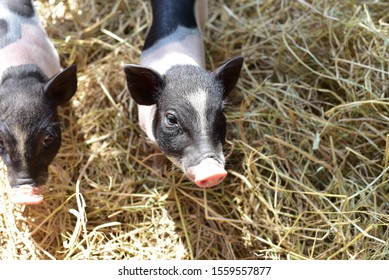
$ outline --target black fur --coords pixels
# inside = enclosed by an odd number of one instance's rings
[[[133,99],[140,105],[156,105],[156,112],[153,121],[153,134],[159,147],[164,154],[173,159],[185,169],[198,163],[206,156],[211,157],[223,164],[221,147],[225,140],[226,132],[226,121],[223,111],[223,102],[235,85],[239,76],[243,61],[243,57],[236,57],[224,63],[212,72],[193,65],[177,65],[170,68],[165,75],[161,75],[155,71],[146,67],[134,65],[125,65],[124,70],[126,75],[128,88]],[[190,96],[198,93],[201,89],[207,93],[206,105],[207,128],[202,128],[199,122],[197,110],[190,101]],[[199,133],[202,129],[206,131],[206,135]],[[171,123],[171,119],[175,119],[175,123]]]
[[[35,13],[34,8],[32,2],[32,0],[0,0],[0,2],[6,6],[7,8],[13,12],[25,17],[33,17]]]
[[[158,93],[164,86],[164,82],[162,77],[155,71],[149,68],[144,67],[136,65],[125,65],[123,69],[126,75],[127,81],[127,87],[130,92],[132,97],[137,104],[146,105],[148,106],[156,103]]]
[[[169,65],[176,63],[163,75],[151,68],[130,64],[124,66],[128,88],[133,99],[138,105],[149,106],[156,106],[149,112],[155,112],[152,121],[152,131],[147,131],[150,138],[155,140],[160,150],[169,158],[186,172],[190,167],[194,167],[204,159],[212,158],[224,166],[224,157],[222,148],[226,135],[226,121],[223,111],[223,102],[235,85],[238,79],[243,62],[243,57],[236,57],[224,63],[212,72],[207,71],[198,66],[192,65],[184,65],[179,61],[172,61]],[[168,38],[162,42],[167,44],[178,41],[188,35],[195,34],[201,35],[195,17],[195,0],[152,0],[153,16],[153,22],[146,39],[143,51],[153,52],[151,48],[162,39]],[[177,36],[168,37],[177,30]],[[198,99],[195,94],[202,94]],[[195,48],[200,46],[189,46]]]
[[[0,18],[0,40],[1,42],[1,37],[6,35],[8,31],[8,24],[6,20]]]
[[[145,50],[151,47],[159,40],[166,37],[172,33],[176,30],[178,26],[181,26],[189,28],[197,28],[197,25],[194,12],[194,8],[195,0],[152,0],[151,2],[153,14],[153,21],[144,44],[144,50]]]
[[[56,155],[61,145],[61,132],[57,110],[57,106],[65,103],[72,97],[77,88],[76,66],[71,66],[49,79],[34,65],[22,65],[8,68],[0,79],[0,155],[7,166],[9,179],[11,187],[16,187],[23,184],[41,185],[46,182],[48,166]],[[24,152],[20,153],[19,146],[20,138],[24,138]]]
[[[212,154],[219,150],[218,146],[225,142],[225,127],[226,123],[223,112],[223,85],[209,72],[199,67],[190,65],[178,65],[171,68],[164,77],[164,82],[166,86],[162,88],[157,100],[157,109],[153,125],[153,132],[160,149],[168,156],[174,158],[187,168],[196,164],[200,161],[199,155]],[[207,119],[206,135],[201,135],[202,128],[198,118],[196,109],[190,101],[190,95],[196,94],[199,90],[203,90],[208,94],[206,99],[207,109],[206,115]],[[172,114],[176,117],[177,124],[170,126],[166,119],[167,114]],[[223,161],[220,157],[218,161]]]

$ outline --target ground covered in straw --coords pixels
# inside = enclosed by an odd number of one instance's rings
[[[7,187],[0,187],[0,259],[9,259],[337,259],[389,259],[389,200],[388,196],[389,128],[388,78],[389,74],[389,5],[387,1],[275,0],[210,1],[204,41],[208,68],[213,68],[227,58],[240,54],[246,58],[237,87],[226,108],[228,123],[228,139],[226,146],[228,177],[220,186],[205,190],[194,186],[176,169],[167,163],[163,174],[155,173],[151,167],[153,152],[137,124],[137,111],[127,92],[121,66],[125,63],[137,63],[151,17],[149,3],[145,1],[65,0],[36,1],[46,29],[60,53],[63,67],[77,62],[78,68],[79,90],[68,107],[61,109],[63,131],[63,146],[50,168],[49,188],[45,193],[45,202],[37,206],[15,206],[9,202]],[[2,186],[6,181],[4,166],[0,163]]]

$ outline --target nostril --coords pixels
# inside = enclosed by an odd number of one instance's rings
[[[212,177],[205,179],[201,179],[203,180],[196,181],[196,184],[201,187],[210,187],[214,186],[218,184],[224,180],[225,176],[220,176],[218,177]]]
[[[202,180],[198,182],[198,185],[201,186],[207,186],[208,182],[207,180]]]
[[[207,155],[207,158],[211,158],[215,160],[217,160],[217,156],[214,154],[211,154]]]

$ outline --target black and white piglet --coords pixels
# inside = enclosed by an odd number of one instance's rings
[[[42,26],[31,0],[0,0],[0,154],[7,167],[8,177],[11,188],[11,198],[14,203],[23,204],[36,204],[41,202],[43,198],[40,192],[48,177],[48,167],[59,150],[61,143],[61,132],[57,110],[57,106],[66,103],[75,94],[77,87],[76,67],[72,66],[63,70],[60,66],[59,57],[53,45],[49,40],[46,32]]]
[[[223,102],[235,85],[239,77],[243,61],[243,57],[237,57],[227,61],[211,72],[205,70],[204,53],[201,31],[205,21],[207,12],[207,0],[152,0],[153,21],[147,36],[141,58],[140,65],[126,64],[124,68],[128,88],[133,99],[138,105],[139,119],[140,125],[147,135],[171,161],[182,169],[184,173],[200,187],[209,187],[219,184],[227,175],[222,147],[226,137],[226,121],[223,111]]]

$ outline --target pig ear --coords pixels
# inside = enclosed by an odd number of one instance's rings
[[[163,83],[163,80],[160,74],[149,68],[136,65],[132,64],[128,64],[123,66],[124,71],[126,76],[127,86],[131,96],[137,104],[149,106],[155,104],[157,95]]]
[[[239,56],[234,58],[233,58],[225,62],[219,66],[212,72],[216,78],[217,79],[223,84],[224,88],[224,96],[223,96],[225,99],[235,86],[238,80],[242,66],[243,62],[243,57]]]
[[[44,91],[47,96],[55,101],[57,105],[61,105],[69,101],[70,99],[75,93],[77,89],[77,69],[76,65],[73,65],[63,70],[54,76],[46,83],[44,87]]]

